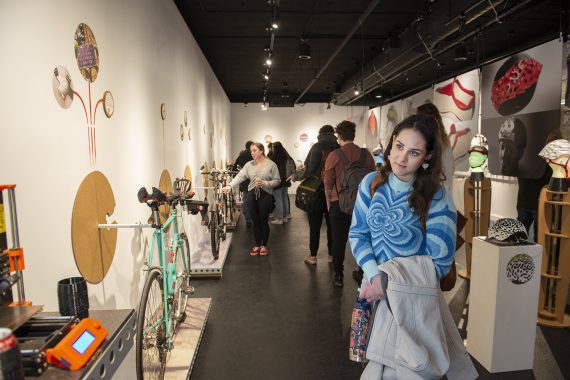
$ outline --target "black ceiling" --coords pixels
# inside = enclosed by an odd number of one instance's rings
[[[418,91],[435,83],[502,57],[558,37],[562,31],[567,34],[569,0],[531,1],[461,0],[174,0],[177,6],[227,94],[230,102],[266,102],[271,106],[284,106],[308,102],[333,102],[340,105],[354,104],[374,106]],[[311,47],[311,60],[297,58],[302,37]],[[268,82],[264,80],[266,50],[270,47],[273,61]],[[466,52],[466,61],[454,60],[458,46]],[[278,20],[279,28],[271,32],[270,25],[273,19]],[[379,91],[384,95],[380,100],[372,95]],[[358,96],[354,94],[355,87],[362,91]],[[289,96],[283,96],[285,87]]]

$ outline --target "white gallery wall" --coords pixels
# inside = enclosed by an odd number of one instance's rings
[[[318,130],[324,125],[328,124],[334,127],[343,120],[351,120],[357,124],[355,143],[364,147],[364,131],[366,120],[367,107],[358,106],[340,107],[332,105],[327,109],[327,103],[307,103],[302,106],[298,105],[294,107],[269,107],[263,112],[260,103],[231,103],[231,120],[232,140],[230,148],[232,160],[236,158],[241,150],[245,149],[245,142],[249,140],[256,142],[261,142],[266,146],[265,137],[268,135],[272,137],[272,141],[280,141],[290,154],[299,164],[298,160],[304,162],[311,145],[317,141]],[[289,189],[290,194],[295,191],[298,182]],[[307,135],[307,141],[300,140],[302,133]]]
[[[167,169],[172,177],[182,177],[186,165],[190,165],[195,185],[203,182],[197,170],[204,161],[227,159],[229,154],[230,128],[230,103],[172,0],[107,0],[103,1],[63,0],[57,2],[0,0],[0,44],[2,51],[0,70],[4,74],[0,91],[0,184],[15,183],[21,247],[25,250],[26,268],[24,274],[27,299],[45,306],[45,310],[57,310],[57,280],[78,275],[71,246],[71,218],[75,195],[82,180],[92,171],[101,171],[111,183],[116,207],[107,220],[121,223],[146,223],[151,209],[138,203],[137,192],[140,187],[158,186],[162,170]],[[122,229],[118,231],[117,244],[113,262],[103,283],[89,286],[91,308],[107,309],[137,307],[143,280],[142,268],[145,244],[150,238],[150,230],[138,234],[136,230]],[[99,60],[98,77],[90,86],[80,73],[74,51],[74,35],[79,23],[87,23],[96,38]],[[67,68],[76,94],[66,110],[57,103],[52,87],[54,68],[59,66]],[[185,222],[192,246],[206,230],[199,223],[199,217],[186,217]],[[114,113],[111,118],[106,117],[98,100],[109,90],[114,98]],[[90,141],[96,145],[96,162],[90,159]],[[166,120],[161,120],[160,103],[166,104]],[[96,114],[95,122],[88,123],[87,113]],[[89,125],[94,130],[93,137],[88,137]],[[181,124],[185,141],[180,138]],[[184,112],[189,116],[184,124]]]

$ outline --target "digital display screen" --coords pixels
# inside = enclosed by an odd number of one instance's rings
[[[76,350],[79,354],[84,354],[84,353],[87,349],[93,342],[95,340],[95,336],[93,335],[88,331],[84,331],[76,340],[72,345],[72,348]]]

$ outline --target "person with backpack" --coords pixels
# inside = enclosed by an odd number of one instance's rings
[[[343,287],[345,252],[352,215],[352,211],[356,197],[360,180],[367,174],[375,170],[375,160],[369,151],[354,144],[356,126],[353,122],[344,120],[336,126],[336,133],[340,147],[329,154],[325,162],[324,175],[324,186],[333,235],[333,242],[332,251],[333,255],[334,277],[333,284],[338,287]]]
[[[317,141],[310,149],[304,162],[304,172],[300,175],[294,175],[289,178],[294,181],[302,180],[306,178],[316,177],[322,181],[324,170],[325,162],[330,152],[340,147],[334,134],[334,128],[330,125],[325,125],[319,129]],[[330,218],[328,210],[324,200],[322,205],[314,210],[307,212],[310,232],[309,249],[309,255],[304,257],[304,263],[311,265],[317,265],[317,254],[319,247],[320,234],[323,218],[324,217],[327,228],[327,243],[329,262],[332,262],[332,231]],[[318,198],[325,200],[324,196]]]
[[[432,320],[424,317],[435,310],[426,310],[427,303],[415,303],[414,295],[406,291],[400,294],[406,299],[390,299],[385,296],[390,292],[390,286],[386,287],[385,278],[378,266],[401,265],[400,273],[412,273],[425,287],[415,295],[429,294],[425,291],[441,284],[435,283],[452,271],[455,252],[457,216],[451,193],[444,186],[442,168],[442,154],[436,121],[432,117],[413,115],[405,119],[395,127],[385,153],[385,162],[379,172],[367,175],[360,184],[349,234],[349,240],[353,256],[365,274],[360,289],[359,298],[372,302],[382,299],[388,299],[380,305],[396,305],[400,312],[423,316],[423,320]],[[401,261],[402,258],[412,258],[418,256],[429,256],[429,263],[438,277],[433,276],[430,271],[424,268],[424,273],[416,272],[413,266],[404,267],[405,263],[412,265],[412,261]],[[372,360],[363,373],[372,378],[381,365],[385,374],[395,376],[398,363],[379,363]],[[369,346],[374,350],[379,346],[394,347],[399,353],[399,340],[387,341],[376,333],[370,337]],[[429,346],[447,346],[450,342],[444,338],[434,341],[434,337],[440,337],[439,330],[420,335],[430,337]],[[390,327],[390,320],[377,320],[378,326]],[[455,337],[460,337],[453,323],[448,333]],[[466,362],[464,366],[449,366],[456,369],[465,368],[473,369],[471,363]],[[434,324],[420,324],[423,329],[435,326]],[[469,361],[467,354],[459,355],[461,360]],[[442,310],[441,317],[450,312]],[[405,309],[416,304],[415,309]],[[427,366],[436,361],[428,361]]]

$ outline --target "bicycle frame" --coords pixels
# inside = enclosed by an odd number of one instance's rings
[[[156,247],[158,251],[159,267],[163,274],[162,278],[163,282],[163,303],[164,307],[163,314],[163,320],[159,320],[155,325],[150,326],[146,333],[158,327],[160,323],[165,323],[165,329],[167,340],[167,346],[169,350],[173,347],[172,337],[170,332],[171,326],[169,305],[168,301],[170,297],[174,297],[174,290],[173,286],[174,282],[171,278],[176,276],[176,261],[175,254],[176,248],[181,242],[178,230],[178,211],[174,205],[170,210],[170,216],[160,228],[156,228],[153,234],[151,245],[149,249],[148,260],[146,264],[149,270],[153,268],[153,257]],[[168,262],[166,262],[165,249],[165,232],[171,225],[174,231],[172,242],[168,247],[170,253]],[[158,209],[155,212],[155,220],[159,220]],[[184,261],[182,265],[187,265]]]

